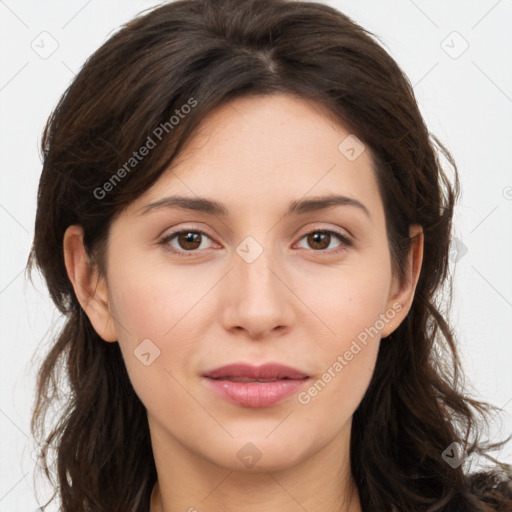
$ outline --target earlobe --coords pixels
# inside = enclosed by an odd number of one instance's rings
[[[381,332],[381,337],[384,338],[388,336],[398,327],[408,314],[413,302],[417,283],[420,275],[423,257],[423,247],[424,241],[423,230],[420,225],[411,225],[409,233],[411,242],[406,264],[406,276],[403,283],[397,283],[395,279],[393,289],[387,305],[387,311],[395,310],[396,314],[393,319]]]
[[[109,308],[106,282],[104,278],[99,278],[97,269],[90,261],[85,249],[83,241],[83,228],[77,224],[68,227],[64,235],[63,242],[64,259],[67,273],[77,298],[99,336],[106,341],[110,342],[117,341],[118,337],[113,319]]]

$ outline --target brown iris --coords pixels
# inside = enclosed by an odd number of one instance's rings
[[[186,250],[193,250],[198,248],[201,243],[201,239],[202,235],[200,233],[188,232],[186,231],[178,234],[178,242],[181,247]]]
[[[329,245],[331,236],[329,233],[321,232],[315,232],[309,234],[307,239],[309,244],[312,248],[321,249],[326,249]]]

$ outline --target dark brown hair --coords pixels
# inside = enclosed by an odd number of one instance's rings
[[[488,455],[489,450],[504,443],[484,446],[478,438],[491,406],[466,396],[461,385],[461,370],[454,339],[437,293],[451,281],[448,260],[453,206],[458,193],[457,171],[449,154],[428,131],[419,112],[410,83],[388,53],[365,30],[333,8],[318,3],[280,0],[181,0],[158,7],[126,24],[89,58],[56,107],[45,128],[42,144],[44,163],[39,188],[34,242],[28,268],[38,265],[54,302],[65,317],[65,324],[40,367],[32,425],[33,434],[56,451],[56,477],[53,481],[64,511],[146,512],[156,475],[145,408],[132,388],[118,344],[104,342],[96,333],[74,294],[63,260],[63,235],[68,226],[79,223],[84,229],[84,243],[91,260],[104,272],[105,245],[112,220],[130,203],[159,179],[201,122],[215,108],[239,96],[287,93],[322,105],[332,117],[355,133],[371,151],[386,215],[387,234],[395,273],[403,279],[405,258],[410,244],[408,226],[419,223],[424,229],[424,260],[412,308],[404,321],[381,347],[372,381],[353,418],[350,461],[364,511],[512,511],[512,490],[497,465],[475,474],[464,473],[464,464],[453,469],[442,457],[443,450],[456,441],[471,455]],[[145,157],[128,168],[126,163],[151,138],[159,141]],[[61,399],[65,406],[48,432],[48,410]],[[187,104],[191,106],[177,123],[170,120]],[[445,173],[449,167],[453,173],[452,181]]]

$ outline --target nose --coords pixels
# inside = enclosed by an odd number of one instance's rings
[[[269,250],[265,250],[253,261],[245,259],[238,254],[234,254],[233,263],[234,267],[226,277],[223,290],[222,313],[222,321],[225,329],[231,332],[243,332],[249,338],[253,340],[260,340],[286,333],[291,327],[294,316],[293,305],[291,301],[294,296],[286,281],[286,274]]]

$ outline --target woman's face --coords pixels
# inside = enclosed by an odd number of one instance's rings
[[[286,95],[277,95],[236,99],[210,115],[172,168],[113,222],[109,235],[106,278],[95,291],[108,301],[108,310],[99,308],[88,313],[96,330],[106,340],[119,342],[133,388],[147,409],[152,439],[162,456],[175,457],[178,452],[230,469],[285,469],[321,452],[335,455],[348,447],[352,415],[362,399],[372,377],[380,340],[394,331],[409,309],[415,283],[403,287],[393,279],[383,206],[369,152],[350,132],[326,119],[317,104]],[[254,368],[224,369],[213,375],[211,371],[231,364],[244,364]],[[282,372],[270,367],[258,374],[258,367],[269,364],[290,367]]]

